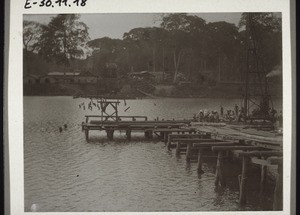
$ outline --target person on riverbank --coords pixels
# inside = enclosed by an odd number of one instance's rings
[[[235,104],[235,115],[238,116],[239,110],[239,108],[237,104]]]
[[[201,123],[204,119],[204,114],[202,110],[200,110],[198,116],[199,123],[200,121]]]
[[[220,105],[220,113],[221,117],[223,117],[224,111],[224,109],[222,105]]]

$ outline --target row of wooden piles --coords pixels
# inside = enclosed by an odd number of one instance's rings
[[[274,150],[260,146],[253,145],[253,140],[251,144],[244,140],[226,141],[213,138],[210,133],[203,133],[197,134],[192,130],[193,134],[189,133],[175,133],[170,130],[161,130],[164,134],[164,141],[169,150],[176,148],[176,155],[180,155],[185,154],[186,160],[188,162],[197,162],[197,170],[199,174],[205,173],[202,168],[203,160],[207,151],[213,151],[216,155],[215,185],[225,187],[226,185],[226,179],[224,175],[224,160],[227,159],[233,162],[233,160],[240,160],[242,164],[241,174],[238,176],[239,188],[239,202],[241,205],[245,205],[247,201],[247,186],[252,183],[248,180],[249,168],[252,164],[260,165],[261,170],[260,179],[260,189],[263,190],[266,183],[267,175],[267,167],[277,165],[277,175],[275,181],[275,186],[273,200],[273,210],[282,210],[283,206],[283,192],[282,188],[283,184],[283,154],[282,150]]]

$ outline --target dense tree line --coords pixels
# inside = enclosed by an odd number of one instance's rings
[[[112,39],[108,37],[89,40],[88,27],[80,19],[80,15],[59,15],[53,18],[48,25],[43,25],[33,22],[24,21],[24,60],[29,61],[30,52],[38,54],[46,60],[55,64],[62,64],[73,68],[75,61],[81,61],[76,65],[88,69],[99,75],[105,75],[107,65],[116,64],[121,75],[131,72],[137,72],[145,70],[152,71],[163,71],[171,77],[171,82],[175,83],[179,76],[191,81],[200,81],[204,72],[209,73],[213,79],[224,81],[241,81],[245,72],[247,47],[249,46],[249,36],[247,32],[247,21],[248,13],[243,13],[238,26],[225,22],[216,22],[208,23],[200,17],[183,13],[162,14],[160,27],[135,28],[124,34],[122,39]],[[264,66],[264,73],[268,73],[276,66],[281,64],[281,34],[281,18],[271,13],[253,13],[252,18],[252,26],[255,30],[258,51]]]

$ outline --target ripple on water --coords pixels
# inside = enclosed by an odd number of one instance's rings
[[[97,131],[91,132],[91,139],[88,144],[85,140],[80,125],[86,113],[82,109],[78,109],[78,104],[84,100],[76,100],[66,97],[25,97],[24,102],[24,168],[25,210],[30,212],[32,204],[37,204],[36,210],[41,211],[176,211],[241,210],[237,205],[238,193],[236,189],[215,190],[213,170],[214,162],[208,161],[203,164],[204,173],[200,178],[197,174],[196,164],[186,165],[185,157],[177,158],[174,153],[167,150],[164,144],[155,140],[151,141],[145,141],[142,134],[133,133],[131,141],[126,141],[124,132],[115,132],[115,141],[107,141],[105,133]],[[120,114],[148,115],[150,119],[158,116],[167,119],[176,118],[180,112],[182,118],[188,118],[198,111],[199,107],[205,105],[207,109],[220,103],[213,101],[191,99],[181,103],[174,99],[156,100],[130,100],[126,103],[131,107],[128,113],[121,108]],[[259,208],[257,204],[249,205],[247,209],[252,210]],[[62,126],[67,123],[67,128],[60,133],[58,128]],[[224,106],[229,106],[230,102],[224,100]],[[95,109],[89,113],[96,114]]]

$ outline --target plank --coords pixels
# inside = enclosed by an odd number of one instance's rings
[[[219,141],[214,139],[206,138],[188,138],[190,139],[186,138],[176,138],[172,140],[175,142],[190,143],[194,143],[209,142],[221,142]]]
[[[253,151],[249,152],[237,152],[238,156],[241,157],[251,157],[266,156],[282,156],[283,154],[283,152],[281,151]]]
[[[251,162],[254,164],[265,166],[275,166],[271,164],[266,160],[264,159],[258,159],[260,158],[253,157],[252,159],[251,157]]]
[[[212,147],[212,151],[220,151],[235,150],[255,150],[262,149],[261,147],[255,146],[214,146],[216,147]]]

